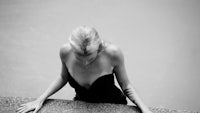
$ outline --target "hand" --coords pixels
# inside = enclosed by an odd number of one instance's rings
[[[42,106],[44,102],[45,101],[40,100],[37,100],[30,102],[20,105],[21,106],[17,109],[17,113],[26,113],[30,111],[34,110],[33,113],[37,113],[40,109]]]

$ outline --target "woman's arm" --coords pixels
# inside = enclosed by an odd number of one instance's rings
[[[30,102],[20,105],[21,106],[17,109],[17,113],[26,113],[26,112],[34,110],[34,112],[32,113],[37,113],[42,106],[44,102],[47,98],[55,93],[63,87],[68,81],[68,73],[67,68],[64,62],[64,58],[66,58],[64,53],[67,53],[63,51],[63,48],[61,48],[60,52],[60,56],[62,64],[61,74],[57,79],[53,81],[44,93],[38,98],[34,101]]]
[[[113,47],[113,60],[112,60],[114,64],[112,65],[114,65],[114,69],[113,70],[116,76],[118,82],[124,93],[134,104],[138,106],[143,113],[151,113],[151,112],[148,108],[142,101],[141,99],[136,92],[136,91],[132,85],[131,84],[128,78],[125,68],[124,61],[124,57],[120,49],[116,47]]]
[[[47,98],[55,93],[63,87],[67,82],[67,80],[65,80],[60,76],[55,80],[53,81],[47,89],[38,99],[43,101],[47,99]]]
[[[65,64],[62,63],[62,69],[61,76],[60,76],[52,82],[45,92],[37,99],[41,100],[45,100],[50,96],[57,92],[59,90],[66,84],[68,80],[66,79],[68,79],[65,67]]]
[[[50,84],[50,85],[47,89],[38,99],[44,100],[48,98],[48,97],[52,95],[62,88],[68,81],[68,70],[65,64],[65,60],[67,57],[68,51],[65,50],[67,49],[64,45],[60,50],[60,57],[62,64],[61,69],[61,73],[59,77]]]

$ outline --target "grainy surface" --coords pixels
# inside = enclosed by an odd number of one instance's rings
[[[44,105],[39,112],[40,113],[139,113],[139,111],[135,106],[131,106],[125,105],[101,103],[102,104],[92,103],[88,103],[80,101],[63,100],[55,99],[47,99],[49,100],[45,101]],[[15,113],[20,104],[28,102],[34,100],[34,98],[30,98],[12,97],[0,97],[0,113]],[[175,110],[171,110],[163,108],[150,108],[153,112],[154,113],[198,113],[196,112],[187,111]]]

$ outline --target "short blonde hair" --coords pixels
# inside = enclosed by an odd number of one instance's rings
[[[79,27],[72,31],[72,32],[69,39],[70,44],[74,47],[80,52],[84,54],[86,54],[93,50],[97,49],[98,51],[100,44],[101,46],[102,40],[100,38],[98,33],[96,29],[92,27],[86,26],[81,26]]]

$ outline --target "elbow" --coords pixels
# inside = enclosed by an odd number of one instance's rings
[[[129,83],[130,84],[128,84],[122,88],[122,92],[123,90],[124,94],[128,95],[127,94],[129,95],[130,93],[134,93],[135,91],[134,87]]]
[[[126,82],[122,84],[121,83],[121,87],[123,91],[128,89],[132,88],[132,86],[130,82]]]

